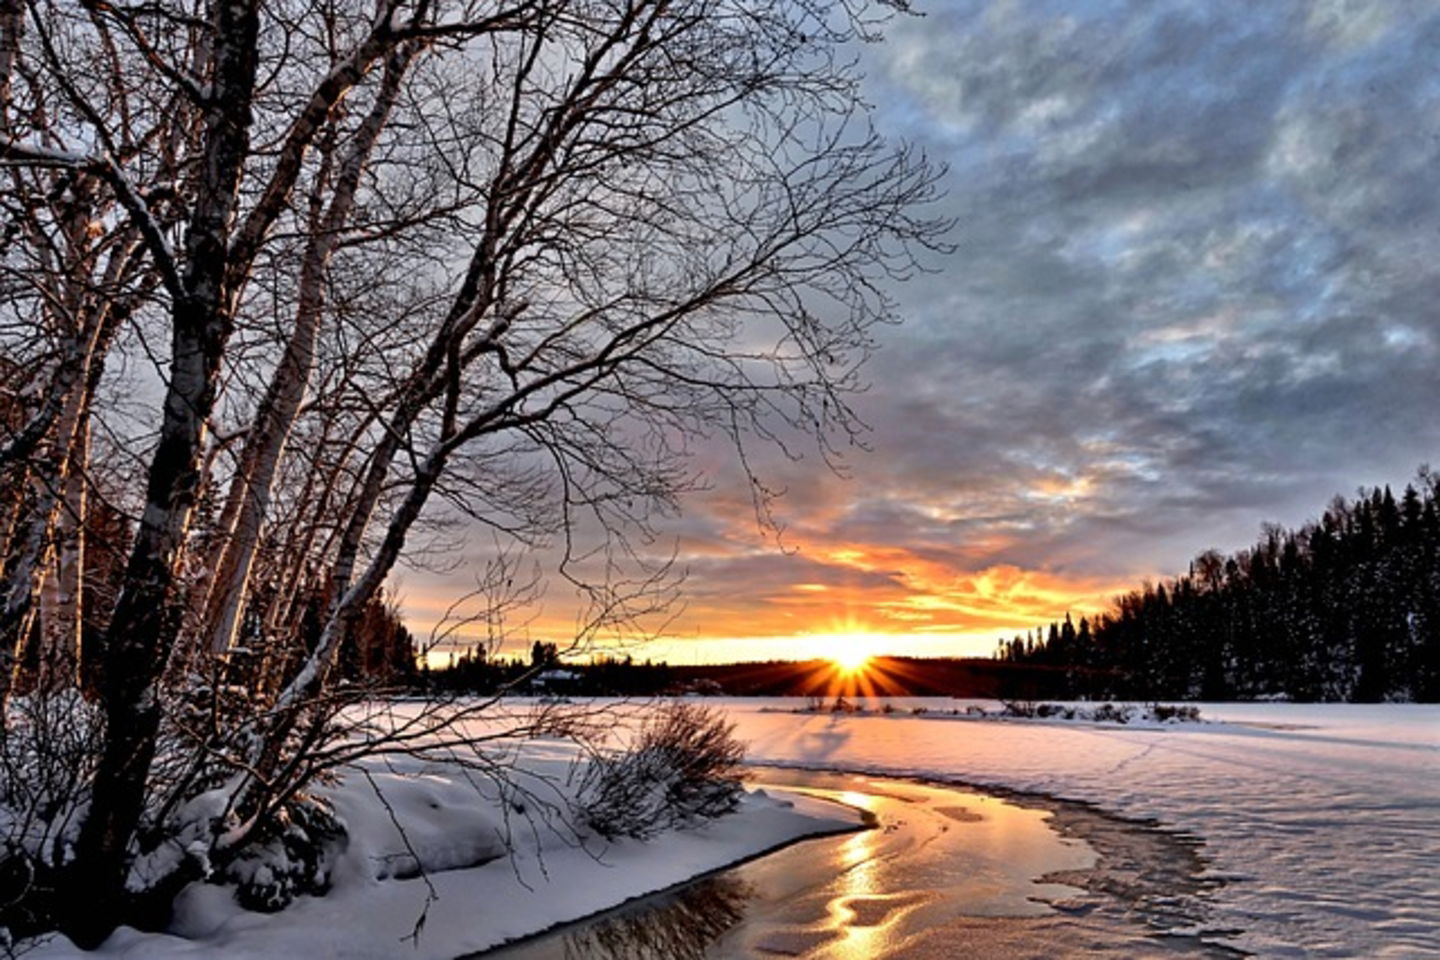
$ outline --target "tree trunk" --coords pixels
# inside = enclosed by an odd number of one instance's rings
[[[283,743],[300,718],[306,701],[322,687],[335,662],[336,656],[345,637],[351,632],[398,559],[410,529],[419,517],[445,466],[449,453],[441,443],[423,461],[404,499],[387,525],[386,533],[375,555],[355,582],[348,585],[334,601],[315,648],[277,697],[274,709],[275,721],[249,758],[249,767],[266,775],[276,767]],[[260,784],[253,777],[242,784],[231,802],[237,806]],[[261,804],[267,802],[262,793]]]
[[[77,686],[79,679],[85,560],[85,527],[87,503],[86,478],[89,449],[88,417],[83,414],[76,426],[69,467],[63,481],[63,490],[54,524],[55,534],[53,558],[41,596],[41,645],[37,686],[46,693]]]
[[[31,472],[30,508],[21,524],[14,554],[7,572],[5,593],[0,606],[0,729],[4,726],[9,697],[18,678],[24,647],[31,633],[47,563],[52,524],[63,477],[53,462],[46,460],[37,464]]]
[[[160,721],[159,681],[178,629],[176,590],[185,539],[198,491],[206,422],[214,405],[220,362],[231,328],[235,290],[227,288],[228,248],[241,174],[249,148],[250,107],[257,70],[258,0],[224,0],[216,5],[214,72],[206,110],[201,188],[187,232],[184,295],[172,307],[172,356],[159,440],[148,471],[145,506],[106,639],[106,665],[102,689],[107,732],[92,789],[91,804],[77,842],[74,908],[64,928],[80,946],[93,947],[113,930],[123,912],[128,848],[144,813],[146,785]]]
[[[83,523],[83,469],[87,455],[78,448],[88,445],[87,411],[90,391],[83,375],[108,345],[107,333],[113,331],[102,316],[88,338],[77,335],[72,339],[86,347],[74,365],[78,372],[70,381],[69,392],[58,405],[59,415],[52,427],[54,434],[45,454],[29,472],[34,493],[30,508],[22,519],[13,562],[7,573],[7,588],[0,609],[0,723],[20,665],[20,655],[48,593],[51,622],[68,619],[72,628],[69,643],[58,633],[48,633],[42,616],[42,663],[49,657],[49,640],[55,638],[74,655],[78,651],[80,589],[77,551]],[[54,679],[42,668],[42,683]],[[69,614],[62,613],[60,606],[71,605]],[[56,631],[64,632],[64,626],[57,623]]]
[[[388,58],[380,92],[341,163],[331,203],[308,240],[302,259],[295,326],[259,409],[232,486],[226,513],[235,504],[233,530],[227,538],[214,576],[205,622],[211,653],[222,656],[230,649],[246,601],[250,572],[270,503],[275,475],[308,384],[323,316],[325,276],[340,233],[350,218],[361,177],[399,93],[400,82],[414,53],[413,45],[398,47]]]

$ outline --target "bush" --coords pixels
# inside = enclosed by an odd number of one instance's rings
[[[1141,719],[1165,723],[1182,722],[1197,722],[1201,720],[1199,708],[1192,705],[1170,705],[1152,704],[1141,714],[1134,706],[1105,703],[1093,708],[1076,707],[1062,704],[1026,701],[1003,701],[1004,708],[1000,715],[1006,717],[1075,720],[1128,724],[1139,715]]]
[[[1122,724],[1128,723],[1135,713],[1135,708],[1131,706],[1120,706],[1107,702],[1094,709],[1092,719],[1097,722],[1112,722]]]
[[[89,803],[89,784],[100,749],[98,734],[101,724],[98,707],[85,700],[77,690],[63,690],[52,694],[12,697],[0,721],[0,956],[8,956],[4,936],[23,937],[53,929],[65,905],[57,892],[63,883],[68,860],[74,847],[84,809]]]
[[[1155,720],[1161,722],[1198,722],[1200,718],[1200,712],[1198,707],[1191,705],[1163,705],[1156,703],[1151,706],[1150,711]]]
[[[212,879],[217,882],[234,882],[236,900],[247,909],[262,912],[275,912],[288,906],[298,894],[318,895],[327,892],[330,882],[331,855],[344,843],[346,833],[327,805],[303,798],[284,809],[269,836],[249,842],[242,852]]]
[[[721,713],[698,704],[678,702],[663,705],[645,720],[629,750],[617,754],[595,756],[579,789],[577,802],[580,823],[609,840],[624,836],[643,839],[670,828],[730,812],[737,806],[742,792],[740,767],[745,745],[733,736],[733,726]]]

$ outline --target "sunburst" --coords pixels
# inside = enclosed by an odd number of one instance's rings
[[[840,672],[850,674],[863,672],[876,652],[870,638],[860,635],[837,635],[826,640],[826,656]]]

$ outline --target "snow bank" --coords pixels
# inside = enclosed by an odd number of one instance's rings
[[[990,707],[979,701],[968,701],[962,706],[931,705],[915,702],[899,707],[895,701],[917,701],[925,698],[860,697],[853,699],[838,697],[834,699],[811,697],[800,706],[760,708],[761,712],[782,712],[806,714],[844,714],[858,716],[891,716],[899,712],[934,720],[951,719],[973,721],[1111,724],[1143,728],[1153,728],[1188,722],[1210,722],[1201,717],[1198,707],[1188,704],[1135,704],[1119,702],[1071,703],[1036,701],[1005,701]]]
[[[1200,704],[1202,717],[1216,722],[1135,727],[1043,721],[995,722],[933,715],[971,705],[995,710],[994,702],[893,698],[894,713],[879,712],[884,701],[871,701],[860,715],[795,715],[792,700],[725,700],[753,762],[919,776],[1006,787],[1088,801],[1122,815],[1153,819],[1203,838],[1212,876],[1224,878],[1210,927],[1240,931],[1225,941],[1264,956],[1407,957],[1440,956],[1440,728],[1440,707],[1417,705]],[[917,706],[931,711],[919,717],[909,712]]]
[[[561,741],[534,740],[519,746],[512,758],[514,784],[501,790],[492,779],[457,765],[396,761],[359,768],[327,791],[347,831],[347,845],[331,865],[333,888],[324,897],[301,897],[279,914],[253,913],[239,907],[230,888],[197,882],[181,892],[169,934],[145,934],[122,927],[97,951],[86,955],[58,936],[26,956],[40,959],[80,956],[140,959],[224,956],[228,958],[454,958],[600,911],[805,837],[854,829],[859,817],[847,808],[804,797],[747,792],[736,812],[691,829],[669,831],[647,841],[606,842],[577,834],[560,814],[561,804],[577,784],[574,749]]]

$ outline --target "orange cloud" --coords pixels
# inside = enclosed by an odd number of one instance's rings
[[[825,480],[808,489],[801,521],[788,529],[778,545],[758,532],[751,503],[731,490],[705,498],[693,530],[674,543],[677,567],[688,571],[681,593],[683,607],[666,625],[664,639],[641,647],[606,649],[675,662],[753,659],[803,659],[825,655],[826,637],[861,637],[878,654],[948,656],[989,655],[997,640],[1065,616],[1092,615],[1108,607],[1111,597],[1133,587],[1135,580],[1025,567],[1003,559],[1027,532],[1000,521],[967,527],[958,507],[903,500],[904,520],[921,517],[914,529],[897,522],[893,542],[867,528],[865,538],[844,535],[845,485]],[[507,650],[524,653],[536,638],[565,644],[577,631],[575,603],[557,586],[535,608],[518,613],[505,630]],[[1044,499],[1046,509],[1070,509],[1092,489],[1089,478],[1057,475],[1032,481],[1018,496]],[[411,588],[403,598],[407,619],[416,633],[427,633],[448,603],[441,592]],[[459,643],[473,642],[462,629]]]

